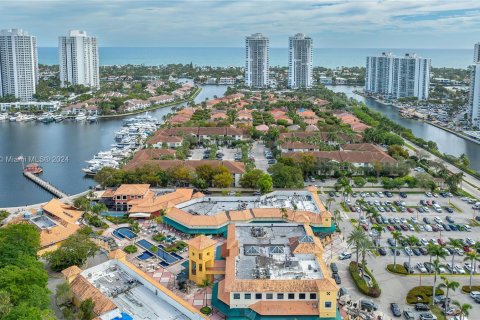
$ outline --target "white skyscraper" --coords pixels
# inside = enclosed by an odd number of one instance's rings
[[[313,40],[301,33],[299,33],[289,38],[289,55],[288,59],[289,63],[288,80],[288,86],[292,88],[307,88],[312,86],[313,64]]]
[[[385,96],[383,97],[396,99],[404,97],[416,97],[420,100],[428,99],[430,79],[430,59],[418,57],[414,54],[406,54],[402,57],[398,57],[394,56],[390,53],[384,53],[380,56],[367,56],[365,88],[365,92]]]
[[[469,98],[470,112],[470,117],[472,124],[476,126],[480,126],[480,63],[476,63],[470,66],[470,94]]]
[[[480,63],[480,43],[476,43],[474,46],[474,54],[473,63]]]
[[[13,95],[23,101],[31,100],[36,91],[36,87],[38,79],[38,60],[36,40],[35,36],[29,36],[27,32],[20,29],[9,29],[0,31],[0,96]]]
[[[248,36],[247,35],[245,44],[246,48],[245,82],[245,85],[250,87],[263,88],[268,87],[269,83],[269,39],[260,33],[258,33]]]
[[[74,30],[70,30],[68,36],[59,36],[59,53],[60,73],[61,87],[65,86],[67,82],[71,84],[77,84],[97,88],[100,86],[99,75],[99,65],[97,41],[95,37],[87,36],[86,31]]]

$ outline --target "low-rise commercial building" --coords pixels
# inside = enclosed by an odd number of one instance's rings
[[[93,309],[98,320],[137,319],[196,320],[209,319],[205,315],[169,290],[147,274],[125,259],[127,255],[119,249],[110,253],[110,260],[83,271],[75,265],[62,271],[63,275],[70,286],[74,296],[74,304],[78,306],[83,300],[92,299],[95,304]]]
[[[234,317],[249,313],[257,319],[269,319],[278,317],[282,319],[341,319],[336,302],[338,287],[330,276],[322,256],[324,250],[322,244],[307,224],[287,223],[262,223],[248,224],[239,223],[229,225],[227,240],[221,253],[225,258],[225,279],[214,286],[212,301],[213,306],[229,317]]]

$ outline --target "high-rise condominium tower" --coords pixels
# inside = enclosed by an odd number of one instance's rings
[[[396,99],[404,97],[416,97],[420,100],[428,99],[430,78],[430,68],[431,60],[429,59],[418,57],[414,54],[406,54],[402,57],[398,57],[394,56],[390,53],[384,53],[380,56],[371,56],[367,57],[366,70],[365,92],[381,95],[387,98],[391,98]]]
[[[301,33],[299,33],[289,38],[288,65],[289,69],[288,74],[288,86],[292,88],[307,88],[312,86],[313,64],[313,40]]]
[[[86,31],[74,30],[70,30],[68,36],[59,36],[59,43],[60,78],[62,87],[66,86],[67,82],[70,84],[76,84],[83,85],[95,88],[98,88],[100,84],[99,77],[99,65],[97,41],[96,37],[87,36]]]
[[[245,85],[250,87],[263,88],[268,87],[269,83],[269,39],[260,33],[257,33],[247,37],[245,42],[246,52],[245,79]]]
[[[23,101],[31,100],[36,91],[36,87],[38,79],[38,57],[37,52],[36,37],[30,35],[21,29],[8,29],[0,31],[0,96],[13,95],[17,98]]]
[[[474,45],[474,54],[473,63],[480,63],[480,42]]]

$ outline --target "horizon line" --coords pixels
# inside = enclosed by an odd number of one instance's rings
[[[383,49],[387,49],[404,50],[402,49],[415,50],[471,50],[471,48],[427,48],[413,47],[409,48],[405,47],[315,47],[312,49],[377,49],[381,50]],[[211,49],[218,48],[225,48],[244,49],[244,46],[99,46],[99,48],[213,48]],[[39,48],[58,48],[58,46],[36,46]],[[271,45],[270,49],[288,49],[288,47],[272,47]]]

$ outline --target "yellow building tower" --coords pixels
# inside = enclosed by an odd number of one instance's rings
[[[215,255],[216,241],[204,235],[200,235],[186,242],[189,246],[189,280],[194,281],[197,285],[201,285],[207,280],[212,284],[215,272],[212,272],[215,266]]]

